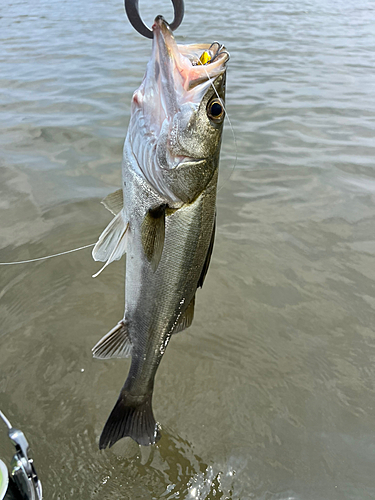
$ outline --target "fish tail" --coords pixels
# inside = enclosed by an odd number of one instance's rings
[[[142,399],[132,396],[123,389],[103,429],[99,442],[99,448],[102,449],[113,446],[119,440],[124,437],[129,436],[139,444],[146,446],[156,443],[160,438],[159,427],[155,420],[152,409],[152,392],[147,395]]]

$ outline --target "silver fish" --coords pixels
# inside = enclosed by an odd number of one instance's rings
[[[133,96],[130,122],[124,148],[122,172],[123,176],[123,188],[102,201],[115,217],[101,235],[93,250],[93,258],[106,263],[103,268],[126,253],[125,317],[95,345],[93,352],[95,358],[132,357],[130,371],[116,403],[103,429],[99,443],[100,449],[111,446],[123,437],[129,436],[142,445],[154,444],[160,437],[159,427],[155,420],[152,409],[152,398],[155,374],[172,334],[179,332],[190,326],[193,318],[196,288],[201,287],[208,269],[214,241],[218,168],[224,113],[226,66],[229,55],[219,43],[178,46],[169,27],[162,17],[158,15],[153,26],[154,37],[151,56],[142,84]]]

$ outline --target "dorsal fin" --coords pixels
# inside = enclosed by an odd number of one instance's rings
[[[107,195],[101,202],[105,207],[108,210],[115,216],[122,210],[123,206],[123,193],[122,189],[119,189],[114,192]]]

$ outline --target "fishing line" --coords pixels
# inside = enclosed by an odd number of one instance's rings
[[[228,120],[231,130],[235,147],[235,160],[231,171],[228,177],[224,182],[222,186],[218,189],[218,193],[223,189],[225,185],[230,179],[237,164],[238,158],[238,149],[237,142],[231,120],[230,119],[223,101],[222,100],[219,95],[213,83],[213,81],[210,77],[205,67],[205,65],[202,65],[203,68],[212,87],[224,110],[226,117]]]
[[[74,252],[82,250],[87,248],[92,247],[96,244],[94,243],[93,243],[70,250],[51,255],[46,256],[33,259],[11,262],[0,262],[0,266],[9,265],[22,264],[40,261],[63,255],[69,254]]]

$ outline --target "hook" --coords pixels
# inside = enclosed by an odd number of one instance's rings
[[[125,8],[128,18],[130,22],[134,29],[144,36],[151,39],[153,38],[153,33],[143,22],[140,16],[138,4],[138,0],[124,0]],[[174,19],[170,26],[172,31],[176,30],[182,22],[184,15],[184,0],[172,0],[173,5],[174,9]]]

